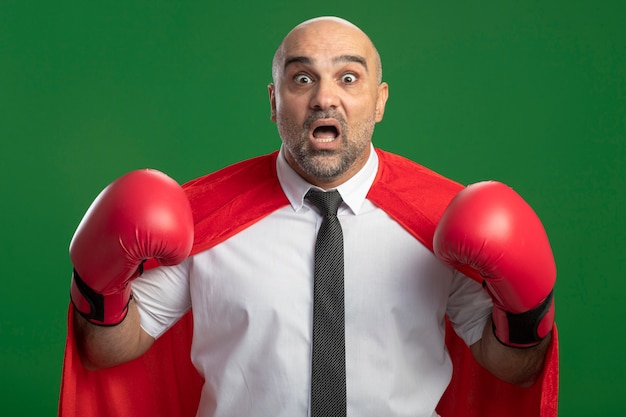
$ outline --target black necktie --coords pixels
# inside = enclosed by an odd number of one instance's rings
[[[311,417],[346,417],[345,333],[344,326],[344,271],[343,238],[341,226],[337,217],[337,210],[342,200],[337,190],[325,192],[310,189],[305,198],[319,208],[324,218],[318,232],[315,250],[314,275],[313,340],[312,380],[311,393]]]

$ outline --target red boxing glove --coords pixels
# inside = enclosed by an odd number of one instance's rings
[[[126,317],[131,294],[130,281],[141,275],[143,262],[150,258],[155,258],[163,265],[174,265],[180,263],[189,255],[193,242],[194,225],[190,204],[184,191],[173,179],[156,170],[137,170],[124,175],[105,188],[93,202],[78,227],[70,244],[70,256],[74,269],[70,292],[72,301],[77,311],[90,322],[101,325],[117,325]]]
[[[545,231],[538,217],[529,205],[513,189],[501,183],[488,181],[468,186],[456,195],[446,209],[436,229],[434,236],[434,251],[437,257],[468,275],[481,279],[492,297],[494,305],[493,313],[494,331],[499,341],[506,345],[516,347],[527,347],[536,345],[550,333],[554,319],[553,289],[556,278],[556,268],[551,248]]]

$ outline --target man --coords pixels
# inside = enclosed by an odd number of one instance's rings
[[[139,358],[191,309],[195,321],[191,359],[204,380],[197,414],[203,416],[316,416],[315,402],[340,401],[337,415],[374,416],[433,416],[451,378],[452,365],[446,349],[446,319],[469,348],[476,361],[500,379],[521,386],[531,386],[540,375],[551,339],[555,269],[547,238],[534,214],[509,188],[496,183],[478,184],[459,193],[462,187],[402,158],[374,149],[371,141],[375,124],[383,119],[388,93],[378,52],[366,34],[346,20],[324,16],[298,25],[285,37],[274,56],[269,94],[272,118],[283,142],[280,152],[236,165],[186,184],[184,193],[166,177],[150,171],[135,171],[112,184],[94,203],[77,229],[70,250],[75,269],[71,298],[78,313],[73,324],[80,359],[89,369],[106,368]],[[311,358],[314,353],[314,288],[315,239],[326,218],[308,194],[310,190],[337,191],[341,197],[337,216],[342,230],[344,271],[341,340],[341,389],[329,388],[325,399],[315,399]],[[530,249],[513,236],[502,236],[502,228],[530,234]],[[142,272],[146,258],[158,258],[163,266]],[[499,227],[491,227],[495,212],[500,219],[503,206],[507,214]],[[119,234],[107,240],[110,230]],[[477,243],[466,237],[477,235]]]

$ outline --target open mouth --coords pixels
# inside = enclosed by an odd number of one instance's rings
[[[313,129],[313,137],[317,140],[323,142],[330,142],[335,139],[338,135],[338,131],[336,127],[332,126],[321,126]]]
[[[339,123],[335,120],[331,119],[320,119],[311,124],[311,134],[314,139],[318,142],[323,143],[328,143],[333,141],[340,136],[340,127]]]

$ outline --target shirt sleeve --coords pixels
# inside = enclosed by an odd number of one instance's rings
[[[469,346],[481,339],[485,325],[491,314],[493,305],[491,299],[486,291],[482,288],[481,284],[457,271],[454,273],[453,282],[448,300],[447,313],[448,317],[455,331],[465,342]]]
[[[141,326],[148,334],[155,338],[159,337],[182,317],[191,307],[191,299],[189,289],[189,268],[190,258],[180,264],[175,266],[157,268],[146,271],[143,275],[132,282],[132,293],[139,311]]]

